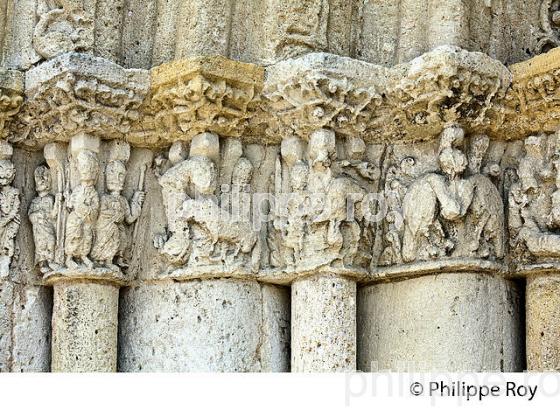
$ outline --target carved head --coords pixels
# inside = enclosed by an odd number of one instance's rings
[[[15,177],[15,167],[13,163],[9,160],[5,159],[0,159],[0,186],[6,186],[10,185],[13,181]]]
[[[281,154],[282,158],[290,168],[298,161],[303,160],[303,142],[297,137],[291,137],[289,138],[284,138],[281,143]]]
[[[401,162],[400,163],[400,171],[402,175],[407,176],[412,176],[413,172],[413,169],[416,163],[416,161],[414,157],[412,157],[408,156],[408,157],[403,158]]]
[[[112,161],[107,164],[106,169],[106,181],[107,189],[112,192],[120,192],[123,190],[125,181],[126,173],[126,168],[125,164],[121,161]]]
[[[79,171],[80,181],[83,183],[93,185],[97,180],[98,173],[99,171],[99,167],[96,154],[92,151],[84,150],[79,152],[76,158],[78,173]]]
[[[511,196],[516,203],[522,207],[527,205],[529,201],[529,198],[525,191],[520,183],[517,182],[511,185],[510,192]]]
[[[253,172],[253,166],[251,162],[246,158],[243,157],[238,160],[233,170],[232,183],[240,185],[245,185],[250,184],[252,178]]]
[[[189,159],[191,164],[191,180],[196,194],[205,195],[210,195],[214,194],[217,188],[217,173],[215,165],[213,161],[205,157],[196,157]]]
[[[439,160],[440,166],[442,171],[446,174],[453,178],[458,175],[462,174],[467,167],[467,159],[465,155],[459,150],[452,148],[446,148],[440,153]]]
[[[168,158],[172,165],[176,165],[178,163],[183,161],[187,158],[188,154],[185,144],[181,141],[175,141],[171,146],[168,154]]]
[[[346,152],[349,159],[354,160],[361,160],[363,157],[366,150],[366,145],[363,139],[355,137],[349,137],[346,142]]]
[[[332,159],[335,159],[336,140],[334,131],[327,129],[320,129],[315,131],[311,134],[308,146],[308,158],[310,159],[312,167],[321,167],[326,168],[330,167]]]
[[[49,191],[51,187],[51,179],[50,170],[46,165],[41,165],[36,168],[34,172],[34,176],[36,191],[40,193]]]
[[[290,182],[293,192],[301,192],[305,190],[307,185],[309,171],[308,166],[304,162],[300,161],[295,164],[291,170],[290,175]]]
[[[453,178],[454,177],[461,174],[467,167],[468,163],[466,155],[459,149],[463,144],[465,132],[460,126],[450,126],[443,131],[441,135],[439,150],[439,163],[442,171]]]

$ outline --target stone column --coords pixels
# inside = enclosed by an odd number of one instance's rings
[[[498,186],[487,173],[492,166],[497,177],[501,174],[500,161],[514,160],[496,148],[486,135],[468,135],[459,125],[444,128],[438,141],[415,144],[414,148],[403,146],[389,146],[385,157],[387,173],[383,190],[388,210],[377,228],[383,239],[370,278],[358,292],[358,369],[365,371],[383,370],[476,372],[487,371],[520,371],[523,367],[523,354],[520,318],[520,291],[517,284],[506,276],[507,268],[505,264],[506,231],[502,195]],[[489,217],[480,219],[483,214]]]
[[[56,164],[56,156],[52,148],[45,149],[45,156],[49,164],[54,170],[56,166],[66,170],[67,186],[71,191],[66,193],[66,197],[62,211],[65,236],[58,242],[63,244],[63,260],[51,262],[52,271],[47,272],[44,277],[46,283],[54,287],[54,295],[52,325],[52,356],[51,371],[56,372],[115,372],[117,368],[117,341],[119,286],[124,282],[124,277],[116,265],[102,266],[91,260],[94,241],[100,240],[94,236],[104,234],[95,231],[97,219],[100,213],[100,201],[96,186],[99,170],[100,139],[81,132],[70,139],[68,163],[64,164]],[[36,238],[36,245],[40,244],[41,238]]]
[[[117,345],[119,282],[113,282],[101,280],[93,275],[89,276],[83,272],[67,272],[64,276],[48,281],[54,286],[54,301],[52,321],[52,356],[51,371],[56,372],[115,372],[117,368]]]
[[[490,275],[471,273],[446,273],[448,274],[420,276],[416,278],[364,286],[360,290],[358,296],[358,368],[363,371],[391,371],[514,372],[523,370],[522,330],[520,306],[521,298],[519,286],[513,282],[503,278]]]
[[[555,273],[549,274],[531,275],[527,278],[526,297],[526,335],[527,369],[531,371],[560,371],[560,275]]]
[[[333,275],[315,275],[299,279],[292,283],[292,372],[347,372],[356,370],[356,284],[355,280]]]
[[[165,280],[149,283],[141,282],[123,290],[120,309],[119,332],[119,372],[148,372],[152,371],[175,372],[285,372],[289,370],[289,291],[285,287],[262,284],[254,280],[228,279],[195,279],[179,282]]]
[[[160,158],[148,176],[147,207],[151,209],[151,220],[140,221],[138,238],[146,238],[135,246],[132,266],[137,280],[122,292],[119,327],[119,370],[127,372],[148,371],[227,371],[250,372],[289,371],[289,289],[259,280],[259,266],[265,237],[252,223],[252,193],[265,191],[274,165],[275,149],[251,146],[240,139],[254,106],[255,91],[262,87],[263,70],[255,66],[213,57],[187,59],[165,64],[152,72],[152,93],[155,97],[148,105],[162,121],[152,132],[170,147],[164,158]],[[184,98],[194,103],[179,109],[175,106],[179,91],[185,91]],[[198,8],[202,3],[196,2],[189,6]],[[213,2],[222,5],[228,1]]]

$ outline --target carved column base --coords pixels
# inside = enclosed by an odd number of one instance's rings
[[[523,367],[522,329],[520,324],[519,293],[518,286],[513,282],[504,278],[490,275],[461,273],[446,273],[446,274],[422,276],[406,280],[368,285],[360,289],[358,297],[358,369],[364,371],[439,371],[462,372],[502,371],[508,372],[521,371]]]
[[[109,276],[105,270],[87,272],[83,271],[56,273],[47,277],[47,282],[54,286],[54,300],[52,320],[52,356],[51,371],[56,372],[115,372],[117,368],[117,340],[119,287],[123,281],[122,275],[115,273]]]
[[[292,372],[348,372],[356,370],[356,282],[352,279],[332,275],[315,275],[296,280],[292,285]]]
[[[526,295],[526,333],[527,367],[529,371],[560,371],[560,274],[549,274],[529,276],[527,280]]]
[[[226,279],[205,279],[180,282],[168,281],[157,281],[123,289],[119,337],[119,371],[127,372],[152,371],[175,372],[276,372],[289,370],[289,297],[287,288],[259,283],[252,280]]]

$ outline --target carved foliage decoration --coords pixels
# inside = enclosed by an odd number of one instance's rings
[[[147,72],[140,70],[127,70],[106,60],[84,54],[66,54],[30,70],[28,74],[26,95],[27,99],[18,118],[17,129],[13,132],[12,141],[31,145],[40,145],[53,141],[67,141],[78,132],[84,132],[104,138],[123,138],[131,129],[133,124],[140,117],[139,108],[148,91],[149,83]]]
[[[502,128],[506,137],[513,138],[527,135],[528,133],[549,132],[556,130],[560,121],[560,48],[538,56],[527,62],[516,64],[511,67],[514,76],[514,80],[505,100],[505,104],[507,108],[507,115]]]
[[[221,57],[214,57],[205,59],[180,61],[160,66],[152,72],[152,91],[145,108],[146,116],[141,128],[152,130],[159,140],[172,141],[178,139],[187,140],[202,132],[214,132],[224,136],[238,137],[242,135],[250,119],[254,114],[260,98],[263,73],[262,69],[254,65],[234,62]]]
[[[281,125],[278,129],[272,128],[268,132],[280,132],[288,130],[302,136],[307,136],[314,130],[320,128],[330,128],[343,135],[363,134],[376,110],[382,104],[382,95],[376,91],[375,86],[356,86],[350,78],[345,76],[332,75],[316,72],[290,78],[265,90],[265,96],[268,102],[267,109],[270,116],[274,115],[280,117]]]

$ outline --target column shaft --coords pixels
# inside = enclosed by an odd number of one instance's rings
[[[356,283],[352,280],[346,278],[334,276],[315,276],[307,278],[302,278],[292,284],[292,372],[322,372],[333,371],[346,372],[356,370]]]
[[[52,372],[115,372],[117,368],[117,332],[119,287],[110,284],[87,282],[59,282],[54,285],[54,301],[52,325],[53,332],[52,349]]]
[[[547,274],[527,278],[526,297],[526,329],[527,369],[534,371],[560,371],[560,274]]]
[[[476,274],[443,274],[419,277],[397,282],[370,285],[360,289],[358,301],[358,369],[365,371],[387,370],[400,371],[448,371],[455,372],[508,371],[521,371],[523,366],[522,328],[520,323],[519,292],[516,284],[503,278]]]

